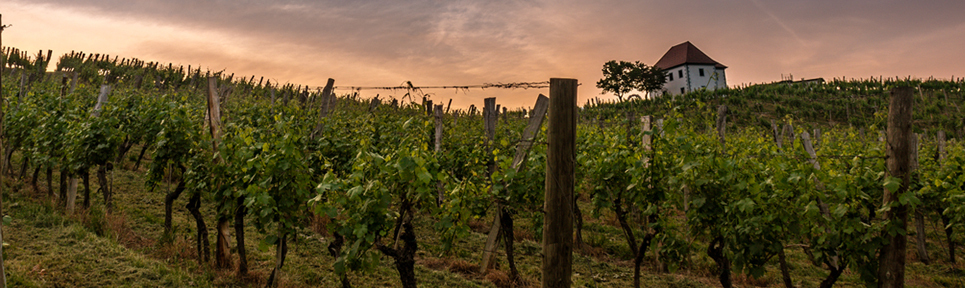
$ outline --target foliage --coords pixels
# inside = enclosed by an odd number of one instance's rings
[[[604,77],[596,83],[596,87],[601,89],[605,92],[610,92],[615,94],[621,102],[623,100],[623,96],[631,91],[635,90],[643,92],[652,92],[661,89],[666,82],[666,77],[662,69],[644,64],[638,61],[632,62],[611,60],[604,64],[602,71]]]

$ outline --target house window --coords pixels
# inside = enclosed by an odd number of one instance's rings
[[[685,93],[685,88],[683,87],[680,88],[680,93],[683,94]]]
[[[674,77],[672,73],[669,74],[669,80],[667,81],[673,81],[674,79]]]
[[[699,70],[699,75],[700,77],[704,77],[705,75],[704,70],[705,69],[701,68]]]
[[[678,70],[678,77],[683,78],[683,70]]]

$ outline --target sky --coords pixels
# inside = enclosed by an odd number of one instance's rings
[[[337,86],[396,86],[410,80],[415,86],[458,85],[547,81],[551,78],[574,78],[580,81],[580,104],[591,98],[616,99],[594,87],[604,63],[610,60],[639,61],[652,66],[671,46],[689,41],[715,60],[729,67],[725,72],[729,86],[777,81],[790,74],[795,78],[933,77],[943,79],[965,76],[965,1],[821,0],[797,1],[732,0],[682,0],[678,1],[614,0],[579,1],[561,0],[475,1],[311,0],[0,0],[3,23],[14,25],[3,32],[3,44],[28,51],[53,50],[55,55],[80,51],[197,67],[249,76],[263,76],[276,82],[320,86],[333,77]],[[530,107],[539,93],[548,94],[548,89],[509,90],[497,89],[449,90],[424,90],[437,103],[452,100],[453,107],[481,106],[485,97],[495,97],[504,107]],[[362,97],[400,98],[405,91],[362,90]]]

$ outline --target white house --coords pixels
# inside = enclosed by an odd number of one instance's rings
[[[667,74],[667,81],[662,91],[672,95],[677,95],[705,88],[709,90],[713,90],[727,87],[725,73],[724,71],[727,67],[709,57],[688,41],[670,48],[653,66],[663,69]]]

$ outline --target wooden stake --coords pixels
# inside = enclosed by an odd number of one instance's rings
[[[810,136],[807,132],[801,133],[802,145],[810,157],[808,161],[810,162],[815,170],[821,170],[821,165],[817,158],[815,149],[813,148]],[[831,216],[828,204],[824,203],[821,198],[817,198],[817,202],[819,210],[826,218],[831,219]],[[832,271],[842,269],[839,264],[839,256],[832,256],[830,263],[830,268]],[[824,184],[815,177],[815,188],[819,190],[824,190],[825,188]],[[826,232],[830,233],[830,228],[825,227]]]
[[[718,108],[716,125],[720,143],[723,148],[725,144],[726,122],[726,117],[727,107],[724,105],[719,105]]]
[[[541,127],[549,105],[549,99],[545,96],[540,94],[537,99],[533,113],[529,119],[528,124],[523,132],[521,141],[518,145],[511,167],[517,172],[521,170],[524,166],[527,155],[533,144],[533,142],[537,136]],[[492,268],[492,264],[495,257],[495,253],[500,237],[501,225],[498,216],[492,227],[488,235],[486,245],[483,251],[482,270],[485,272]],[[507,182],[507,186],[511,184]]]
[[[778,125],[777,125],[775,120],[771,120],[771,127],[773,131],[773,135],[775,140],[776,146],[777,144],[778,149],[782,149],[783,143],[782,138],[779,133],[778,130]]]
[[[212,136],[212,145],[216,155],[219,155],[218,151],[220,143],[221,125],[221,116],[219,98],[219,91],[216,77],[208,77],[208,89],[207,98],[210,132]],[[229,221],[222,215],[218,215],[216,228],[217,232],[216,243],[216,265],[219,268],[225,268],[230,267],[230,254],[228,241],[229,235]],[[230,202],[225,199],[219,199],[219,210]],[[215,160],[216,163],[221,163],[222,158],[217,156]]]
[[[900,204],[899,200],[904,193],[913,193],[908,191],[911,175],[912,124],[913,94],[913,87],[899,87],[891,89],[891,96],[887,132],[887,156],[886,160],[887,176],[901,179],[901,185],[894,191],[885,188],[883,198],[883,206],[891,208],[883,213],[884,219],[900,231],[906,231],[908,218],[908,206]],[[893,235],[887,233],[883,235],[888,244],[881,248],[879,255],[879,288],[895,288],[904,287],[905,265],[907,238],[904,233],[897,233]]]
[[[332,101],[328,98],[333,98],[332,93],[335,79],[329,78],[326,85],[323,90],[320,101],[320,106],[318,114],[317,124],[311,135],[311,139],[314,141],[321,131],[323,127],[323,119],[326,118],[332,105]],[[274,101],[274,91],[272,91],[272,101]]]
[[[73,214],[75,207],[77,192],[78,182],[79,178],[70,178],[69,183],[67,194],[67,210],[68,214]]]
[[[435,105],[434,108],[435,131],[434,140],[434,150],[437,154],[441,152],[441,146],[443,135],[443,111],[442,109],[443,105]],[[444,184],[440,180],[437,184],[437,204],[441,206],[445,198],[445,193]]]
[[[930,258],[927,252],[926,243],[927,239],[925,229],[924,207],[916,207],[914,214],[915,218],[916,234],[917,240],[916,244],[918,252],[919,260],[927,266],[930,262]],[[918,157],[919,155],[918,151],[920,144],[918,134],[913,134],[912,140],[911,163],[911,171],[913,179],[917,178],[914,173],[919,167]]]
[[[550,80],[550,96],[549,119],[547,136],[548,141],[545,184],[543,237],[542,288],[570,287],[572,274],[573,218],[572,205],[575,180],[575,172],[577,105],[577,94],[578,80],[554,78]]]
[[[491,177],[495,170],[495,165],[492,154],[494,142],[495,124],[495,98],[484,98],[483,116],[487,151],[486,155],[488,170],[487,178],[492,181]],[[493,264],[494,253],[501,237],[501,222],[499,218],[502,213],[502,207],[497,204],[496,215],[494,218],[494,222],[488,235],[486,245],[483,252],[483,258],[481,267],[483,271],[488,271]]]
[[[441,146],[443,134],[443,114],[442,105],[435,105],[434,110],[435,129],[434,146],[434,152],[441,152]]]
[[[950,263],[956,263],[955,252],[955,243],[953,239],[953,226],[950,226],[951,222],[951,217],[941,214],[942,221],[945,227],[944,230],[946,234],[946,242],[948,243],[947,258]],[[947,157],[946,146],[946,136],[944,131],[940,130],[937,135],[937,147],[936,156],[939,166],[943,167]]]

